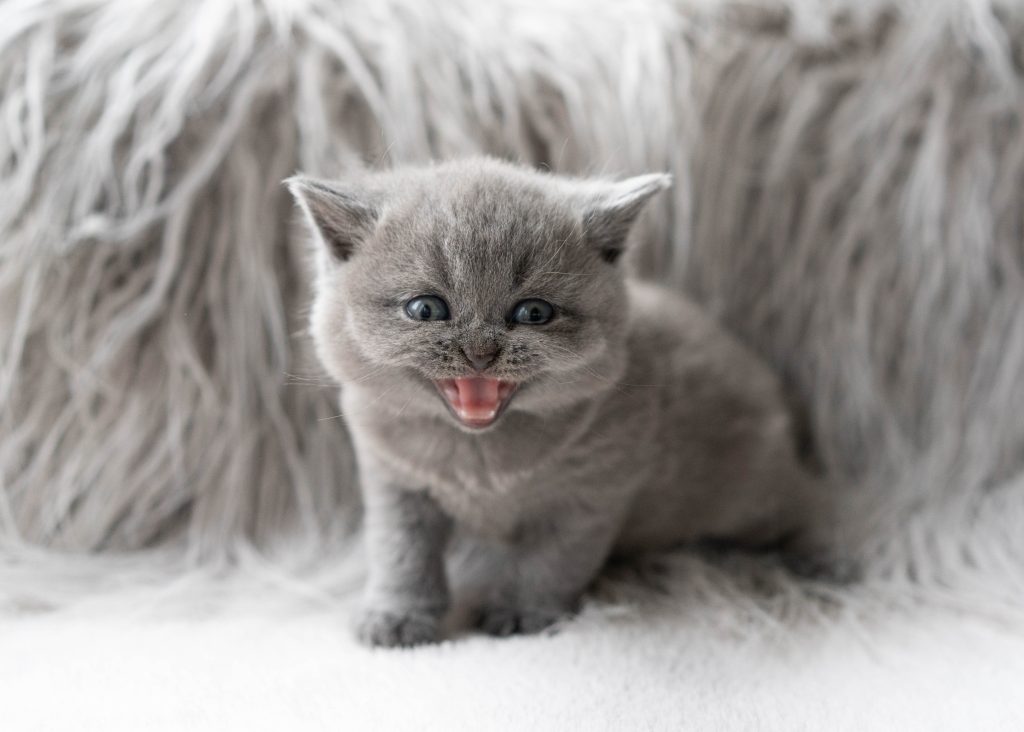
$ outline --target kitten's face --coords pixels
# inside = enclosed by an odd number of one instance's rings
[[[312,323],[319,354],[328,370],[344,384],[357,383],[378,393],[379,408],[398,414],[433,414],[470,431],[496,426],[504,412],[519,410],[538,414],[592,396],[595,390],[610,387],[620,375],[624,360],[624,324],[628,314],[622,275],[613,261],[639,208],[628,211],[621,227],[599,213],[608,200],[607,191],[489,161],[475,161],[375,176],[358,189],[313,184],[297,190],[325,245],[321,254]],[[649,178],[645,197],[664,186],[664,178]]]

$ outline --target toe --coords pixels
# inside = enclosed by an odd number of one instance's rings
[[[533,634],[550,627],[567,613],[560,610],[532,609],[525,609],[501,606],[483,608],[480,613],[477,625],[484,632],[494,636],[505,637],[517,634]]]
[[[408,612],[396,612],[370,609],[363,612],[356,625],[356,634],[359,640],[366,645],[377,647],[408,647],[436,642],[439,638],[439,620],[434,616],[426,613]]]

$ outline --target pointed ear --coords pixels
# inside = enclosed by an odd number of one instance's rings
[[[610,263],[615,262],[624,250],[628,233],[632,225],[649,199],[658,192],[671,186],[672,178],[667,174],[649,174],[605,185],[596,196],[588,199],[583,218],[584,233],[587,243],[598,251],[603,259]]]
[[[284,181],[303,211],[313,232],[336,261],[343,262],[351,256],[362,241],[372,234],[376,226],[379,215],[373,196],[356,187],[299,176],[295,176]]]

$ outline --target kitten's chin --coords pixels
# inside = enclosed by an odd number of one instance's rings
[[[472,430],[483,430],[493,425],[502,414],[517,389],[517,383],[486,377],[459,377],[461,378],[434,380],[434,383],[451,413],[461,425]]]

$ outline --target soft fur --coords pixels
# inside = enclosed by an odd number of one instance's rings
[[[1024,297],[1021,177],[1024,173],[1024,25],[1018,0],[449,0],[233,0],[180,3],[157,0],[5,0],[0,6],[0,499],[0,685],[6,729],[465,728],[485,720],[495,728],[892,729],[1021,729],[1024,619]],[[360,554],[329,543],[358,517],[348,439],[329,381],[304,353],[307,294],[301,288],[306,232],[286,226],[294,206],[279,181],[300,169],[324,177],[482,152],[579,175],[672,172],[674,189],[651,203],[625,266],[690,294],[779,372],[795,406],[804,410],[828,474],[848,480],[846,526],[870,537],[866,581],[846,590],[801,584],[761,559],[677,553],[666,564],[607,576],[581,616],[556,635],[496,643],[477,638],[405,653],[370,653],[353,646],[340,618],[359,586]],[[167,542],[162,554],[99,552]],[[208,581],[180,571],[200,558]],[[226,577],[218,558],[236,562]]]
[[[488,159],[471,159],[336,182],[293,179],[291,185],[320,244],[311,331],[324,367],[342,384],[342,411],[354,438],[364,500],[370,576],[360,635],[370,644],[403,645],[436,640],[449,601],[443,554],[453,531],[489,590],[480,625],[496,635],[541,630],[571,609],[609,555],[664,550],[701,539],[731,540],[757,546],[787,542],[808,555],[822,550],[824,491],[797,461],[797,439],[776,378],[763,364],[688,302],[664,288],[627,281],[617,263],[631,225],[648,199],[669,184],[666,176],[649,175],[616,182],[580,180],[536,173]],[[469,425],[448,408],[436,383],[458,377],[484,378],[513,387],[502,412],[485,425]],[[509,320],[517,303],[535,297],[551,303],[556,312],[549,322],[533,325]],[[447,303],[445,320],[413,320],[403,307],[423,293]]]
[[[948,604],[1021,623],[1024,493],[1018,476],[1024,450],[1024,266],[1020,180],[1024,170],[1021,6],[1014,1],[713,2],[547,0],[543,2],[205,2],[200,3],[7,0],[0,8],[0,476],[0,508],[6,596],[68,600],[64,590],[116,586],[122,565],[84,562],[50,574],[36,548],[133,549],[177,537],[194,558],[245,557],[249,546],[289,541],[301,556],[319,557],[329,537],[346,534],[358,512],[347,433],[332,401],[334,388],[303,353],[302,233],[288,225],[292,204],[279,181],[300,169],[322,176],[483,151],[564,172],[630,174],[667,169],[677,185],[639,221],[644,244],[624,264],[689,293],[778,371],[795,406],[805,412],[825,469],[848,485],[847,531],[866,534],[877,597]]]

